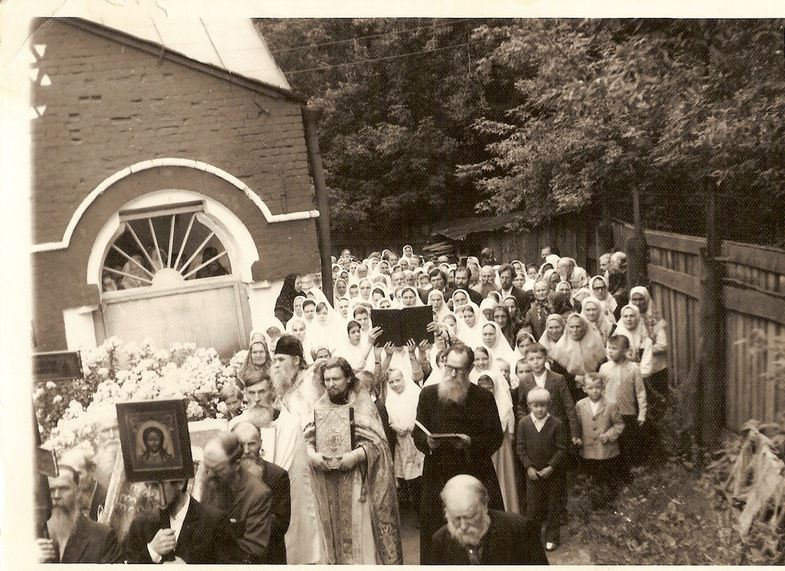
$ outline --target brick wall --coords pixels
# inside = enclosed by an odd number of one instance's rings
[[[47,105],[44,116],[33,121],[33,182],[32,205],[34,243],[60,241],[75,209],[88,193],[106,178],[132,164],[153,158],[174,157],[204,161],[232,174],[258,193],[274,214],[315,209],[299,102],[250,89],[103,37],[56,20],[50,26],[40,28],[35,40],[48,46],[40,67],[51,79],[52,86],[35,88],[33,96],[36,105]],[[239,189],[214,175],[185,167],[162,167],[133,174],[108,188],[88,209],[77,226],[68,249],[33,254],[36,350],[65,349],[62,309],[100,303],[97,288],[86,284],[86,263],[96,235],[108,218],[128,201],[152,191],[170,188],[192,190],[214,198],[232,210],[248,228],[259,250],[260,260],[253,269],[254,279],[277,280],[290,271],[317,271],[319,262],[315,222],[308,220],[268,224],[258,209]]]

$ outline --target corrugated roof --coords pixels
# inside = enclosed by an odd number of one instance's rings
[[[490,217],[473,217],[453,219],[449,221],[445,221],[441,223],[437,223],[432,231],[432,235],[443,236],[453,240],[463,240],[468,235],[477,233],[494,231],[502,228],[520,217],[520,214],[507,214],[509,215]]]
[[[130,5],[113,4],[104,0],[87,0],[80,3],[69,3],[57,16],[71,16],[94,22],[146,41],[152,42],[197,61],[215,66],[246,78],[287,90],[292,89],[271,54],[266,43],[249,18],[223,18],[174,15],[170,17],[164,10],[136,10]]]

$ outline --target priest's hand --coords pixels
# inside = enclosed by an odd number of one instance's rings
[[[39,552],[38,559],[38,563],[57,563],[58,558],[53,541],[47,538],[38,538],[36,541]]]
[[[429,449],[433,450],[439,448],[441,444],[440,440],[435,439],[430,436],[427,436],[427,443],[429,447]]]
[[[364,452],[362,448],[358,448],[349,453],[343,455],[340,459],[338,466],[338,470],[343,471],[349,471],[353,469],[360,461],[360,459],[364,457]]]
[[[538,472],[532,467],[527,468],[527,475],[530,480],[538,480],[539,478]]]
[[[160,555],[166,555],[174,550],[176,546],[176,542],[174,530],[170,529],[159,529],[148,545],[154,552]]]
[[[328,471],[330,467],[325,457],[321,454],[317,452],[309,447],[307,451],[308,459],[312,467],[317,470],[324,471]]]

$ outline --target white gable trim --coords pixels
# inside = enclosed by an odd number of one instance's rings
[[[103,181],[85,197],[74,212],[67,226],[62,240],[58,242],[51,242],[36,244],[31,247],[32,253],[67,249],[77,225],[88,208],[101,194],[118,181],[134,173],[153,168],[169,166],[179,166],[197,169],[213,174],[229,182],[243,192],[256,206],[262,213],[268,223],[284,222],[316,218],[320,215],[318,210],[301,211],[284,214],[272,214],[269,208],[257,193],[253,192],[244,182],[218,167],[196,160],[177,158],[159,158],[140,162],[125,168],[112,175]]]

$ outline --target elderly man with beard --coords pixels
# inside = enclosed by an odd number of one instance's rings
[[[420,507],[420,564],[436,564],[431,547],[432,536],[445,522],[439,495],[447,480],[459,474],[468,474],[480,480],[487,489],[490,509],[504,510],[500,487],[491,457],[502,444],[503,433],[497,408],[493,394],[471,383],[468,376],[474,361],[473,351],[467,346],[457,342],[448,351],[442,380],[437,384],[425,387],[420,394],[417,410],[417,422],[413,434],[416,447],[425,454]],[[432,434],[455,434],[449,438],[435,438],[425,433],[422,426]]]
[[[147,564],[164,562],[198,564],[214,564],[230,559],[222,554],[226,545],[232,545],[231,539],[225,536],[226,523],[222,514],[201,504],[187,493],[188,480],[171,480],[158,483],[150,482],[146,484],[148,489],[157,487],[162,493],[163,506],[156,512],[141,512],[132,520],[124,542],[125,561],[129,563]]]
[[[494,267],[487,265],[481,267],[480,272],[480,281],[474,287],[475,291],[479,292],[483,299],[485,299],[490,291],[498,291],[494,280],[495,276],[495,272]]]
[[[94,522],[83,515],[78,506],[79,474],[76,469],[66,465],[59,465],[59,476],[49,479],[49,483],[52,505],[51,517],[47,522],[47,538],[36,539],[39,552],[39,563],[122,563],[122,555],[115,534],[108,526]]]
[[[312,473],[307,456],[303,429],[312,417],[314,395],[322,394],[312,386],[312,378],[306,371],[302,345],[298,339],[291,335],[283,335],[276,345],[271,372],[275,394],[280,404],[280,414],[274,423],[276,430],[274,463],[288,472],[291,492],[291,520],[285,537],[287,564],[319,564],[325,562],[326,554],[324,532],[316,517],[316,502],[312,480]],[[311,390],[302,389],[310,386]]]
[[[253,476],[241,464],[243,448],[236,434],[229,432],[219,432],[210,438],[204,446],[202,463],[205,470],[201,499],[204,506],[223,513],[229,521],[226,530],[231,539],[226,547],[222,563],[265,564],[270,541],[272,518],[272,492],[260,479]]]
[[[327,562],[331,564],[389,564],[398,565],[403,563],[398,507],[392,458],[378,411],[368,392],[362,388],[349,363],[341,357],[329,359],[323,368],[321,380],[327,391],[316,403],[316,409],[335,408],[351,408],[353,412],[353,450],[337,458],[328,458],[316,450],[315,436],[319,426],[309,426],[306,432],[309,460],[315,472],[314,481],[319,518],[325,531],[327,550]]]
[[[494,565],[547,565],[548,561],[537,530],[528,520],[517,514],[489,509],[487,491],[481,482],[472,476],[458,475],[448,481],[441,492],[447,524],[437,531],[433,539],[434,558],[436,563],[444,565],[467,565],[471,564]]]
[[[275,395],[271,378],[266,372],[258,371],[253,371],[247,374],[243,394],[247,404],[244,411],[230,420],[229,429],[241,422],[249,422],[258,428],[270,425],[279,414],[274,408]]]
[[[289,527],[291,514],[291,503],[290,482],[286,470],[262,458],[262,442],[260,432],[257,427],[248,422],[240,422],[231,429],[238,437],[243,448],[243,455],[241,461],[241,465],[264,482],[272,492],[272,517],[270,545],[268,549],[267,564],[286,564],[285,535]]]
[[[110,479],[115,466],[115,462],[120,446],[118,423],[114,411],[107,409],[98,421],[97,426],[98,440],[96,449],[96,453],[93,459],[95,465],[94,478],[101,486],[108,489]]]

